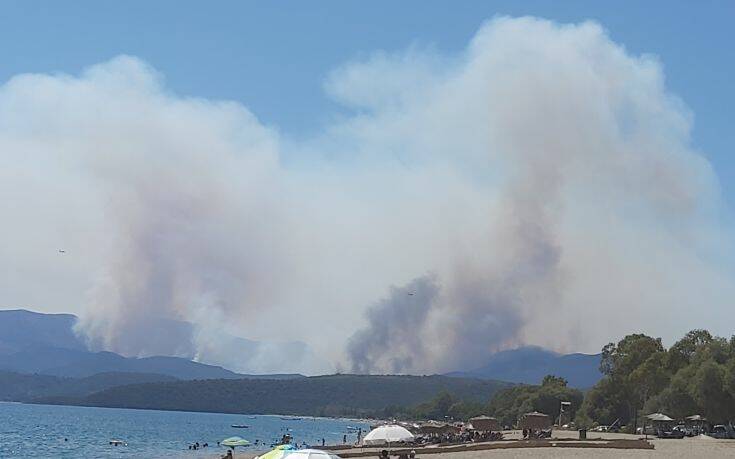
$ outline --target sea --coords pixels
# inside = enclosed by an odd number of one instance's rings
[[[247,448],[237,448],[236,452],[249,455],[268,450],[286,434],[290,434],[296,443],[319,448],[323,439],[328,444],[341,444],[346,436],[349,443],[357,441],[357,429],[362,428],[363,433],[369,431],[369,424],[356,420],[268,415],[247,415],[86,407],[8,403],[0,402],[0,458],[88,458],[216,458],[227,450],[217,445],[218,441],[237,435],[252,443]],[[188,449],[195,441],[202,445],[207,442],[209,447],[196,450]],[[120,440],[125,443],[120,446],[112,446],[109,440]],[[232,428],[232,424],[249,426],[246,428]]]

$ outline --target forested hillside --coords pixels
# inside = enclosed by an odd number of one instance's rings
[[[102,373],[82,378],[70,378],[47,375],[41,375],[21,374],[12,372],[0,371],[0,400],[7,401],[22,401],[26,402],[43,397],[56,396],[79,397],[120,385],[157,382],[176,381],[173,377],[165,375],[144,373]]]
[[[459,399],[487,403],[497,390],[508,387],[508,383],[495,381],[455,378],[440,376],[381,376],[359,375],[333,375],[287,380],[207,380],[128,385],[109,389],[82,398],[60,397],[39,400],[45,403],[75,404],[92,406],[259,414],[283,414],[328,416],[335,415],[371,415],[390,406],[412,406],[430,400],[438,394],[446,392]]]

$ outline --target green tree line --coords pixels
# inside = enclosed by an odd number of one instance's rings
[[[562,378],[547,374],[541,385],[517,385],[500,390],[486,403],[462,399],[447,392],[442,392],[429,401],[410,407],[405,407],[394,405],[387,407],[383,410],[375,413],[375,417],[409,420],[423,420],[427,419],[444,421],[448,420],[465,421],[472,417],[480,415],[491,415],[497,418],[503,426],[514,426],[522,414],[533,411],[538,411],[549,415],[554,419],[558,418],[562,401],[571,403],[571,407],[564,412],[572,418],[582,403],[583,395],[581,391],[567,386],[567,381]]]
[[[564,379],[551,375],[546,376],[540,385],[517,385],[497,391],[488,402],[466,401],[445,392],[440,394],[430,401],[409,408],[393,405],[375,414],[380,417],[411,419],[464,420],[476,415],[485,414],[496,417],[502,425],[514,425],[523,413],[537,410],[558,420],[562,400],[572,404],[564,413],[580,427],[590,427],[596,424],[610,425],[616,422],[632,431],[639,425],[644,415],[660,411],[678,420],[693,414],[703,415],[712,423],[726,423],[735,419],[735,336],[729,340],[715,336],[705,330],[698,329],[691,331],[669,348],[664,347],[660,338],[655,338],[642,334],[630,334],[616,343],[610,343],[603,347],[600,368],[603,378],[585,394],[578,390],[568,387]]]
[[[617,343],[610,343],[603,348],[600,370],[605,375],[586,395],[577,420],[578,424],[589,425],[596,423],[608,425],[619,419],[621,424],[633,427],[640,425],[640,416],[654,412],[661,412],[678,419],[695,414],[703,415],[712,423],[725,423],[735,418],[735,336],[729,340],[711,335],[707,330],[692,330],[668,349],[664,348],[660,339],[640,334],[630,334]]]

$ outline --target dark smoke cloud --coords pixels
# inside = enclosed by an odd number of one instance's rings
[[[431,312],[436,306],[440,289],[434,276],[425,276],[417,279],[402,287],[391,287],[388,297],[369,308],[365,315],[367,322],[366,327],[356,332],[349,340],[347,346],[352,365],[352,371],[359,373],[368,373],[377,369],[384,369],[396,373],[412,370],[426,358],[428,348],[423,341],[423,330]]]
[[[442,293],[435,276],[423,276],[402,287],[392,287],[389,296],[366,311],[367,324],[350,338],[347,348],[352,371],[358,373],[413,373],[431,369],[465,368],[480,356],[484,356],[514,342],[523,323],[517,311],[510,307],[512,302],[482,285],[464,285],[451,294]]]

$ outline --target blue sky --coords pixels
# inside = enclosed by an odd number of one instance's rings
[[[169,87],[180,94],[241,101],[265,123],[277,126],[286,136],[301,137],[314,131],[341,108],[326,97],[321,86],[330,69],[346,61],[377,50],[400,50],[414,44],[448,52],[462,50],[483,21],[496,15],[534,15],[562,22],[578,22],[589,18],[601,22],[615,42],[624,44],[632,54],[653,53],[663,62],[669,89],[680,96],[695,114],[693,141],[711,159],[720,177],[728,203],[735,204],[735,159],[732,154],[735,133],[731,126],[735,104],[735,60],[733,24],[735,20],[735,1],[633,1],[611,2],[569,1],[399,1],[323,1],[203,2],[183,1],[67,2],[22,0],[0,2],[0,82],[23,72],[77,72],[87,66],[123,53],[142,57],[165,75]]]

